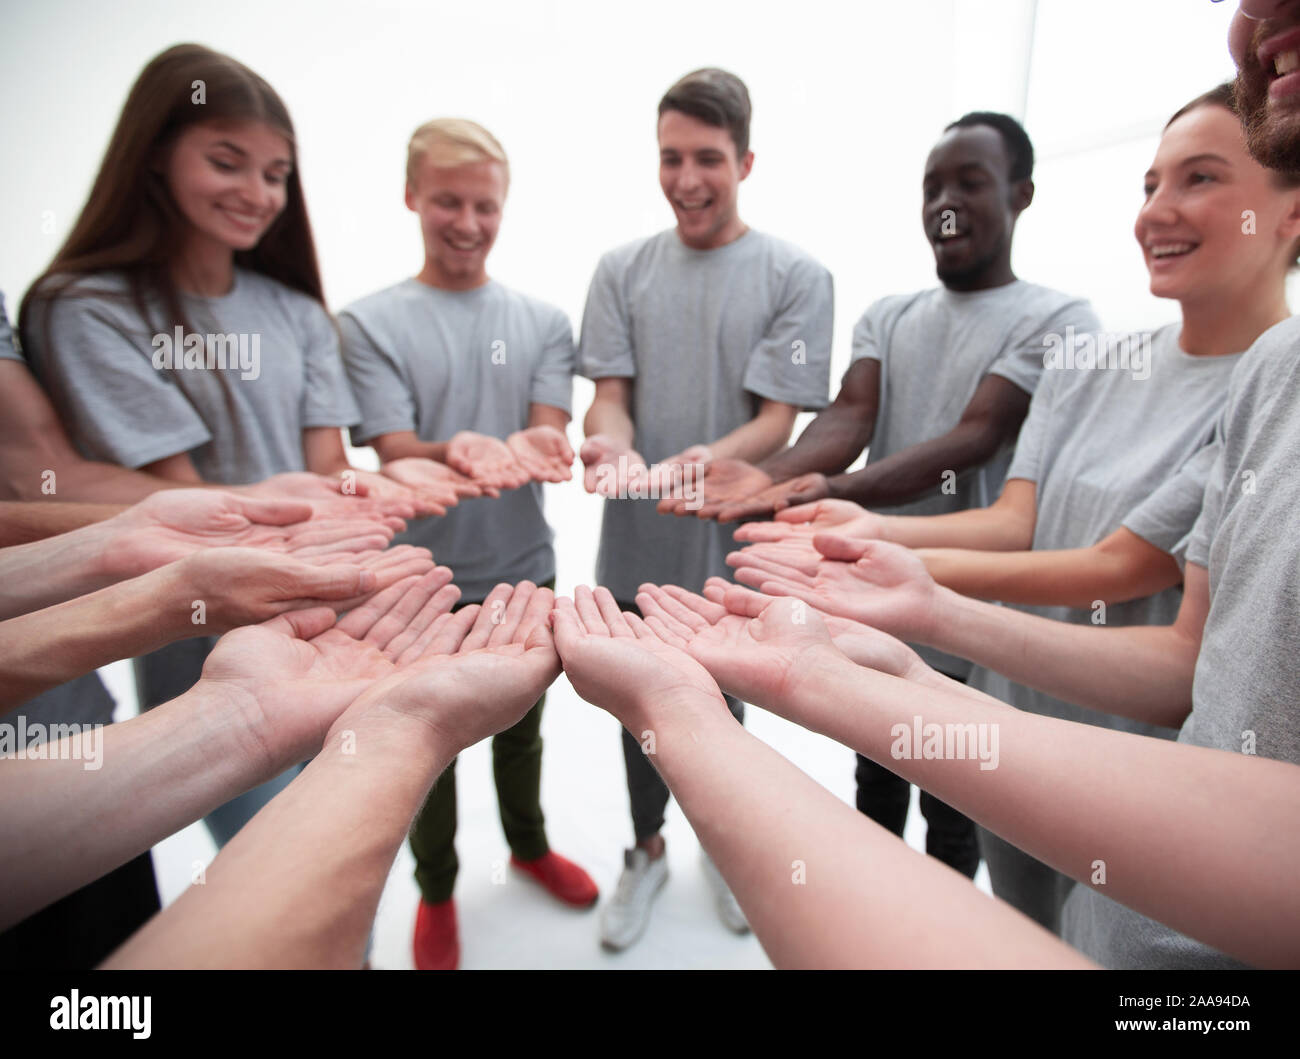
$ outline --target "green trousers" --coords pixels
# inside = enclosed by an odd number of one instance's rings
[[[510,849],[521,860],[534,860],[549,852],[540,800],[542,744],[540,730],[545,694],[517,724],[492,738],[493,771],[503,829]],[[456,763],[454,759],[435,783],[411,828],[410,843],[416,862],[415,878],[425,902],[440,903],[451,898],[459,865],[454,843],[457,824]],[[542,587],[553,587],[553,580]]]

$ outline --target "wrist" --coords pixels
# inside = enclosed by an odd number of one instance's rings
[[[402,779],[417,787],[430,785],[455,758],[459,749],[450,745],[438,730],[421,719],[393,710],[378,708],[358,714],[347,711],[331,726],[316,759],[358,770],[375,770],[395,779]]]

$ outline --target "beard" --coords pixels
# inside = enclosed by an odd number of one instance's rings
[[[1235,103],[1245,130],[1247,146],[1251,155],[1264,167],[1289,173],[1300,173],[1300,97],[1294,97],[1296,102],[1282,108],[1269,106],[1269,78],[1259,64],[1252,48],[1241,67],[1234,84]]]
[[[977,284],[983,279],[984,275],[1001,257],[1002,247],[998,245],[990,249],[976,259],[954,266],[944,266],[936,264],[936,276],[945,285],[959,290]]]

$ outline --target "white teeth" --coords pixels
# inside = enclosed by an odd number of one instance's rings
[[[1300,69],[1300,50],[1292,50],[1276,54],[1273,61],[1276,74],[1280,77]]]
[[[1150,251],[1153,257],[1158,258],[1183,254],[1195,249],[1195,244],[1189,243],[1172,243],[1168,244],[1158,244],[1150,246]]]

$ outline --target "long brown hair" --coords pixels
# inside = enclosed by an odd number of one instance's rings
[[[296,160],[296,141],[287,108],[272,87],[252,70],[230,57],[197,44],[177,44],[149,61],[130,90],[87,200],[70,234],[48,267],[26,293],[20,309],[20,330],[37,298],[49,313],[55,300],[84,276],[108,270],[120,271],[127,278],[129,297],[147,323],[150,296],[159,300],[169,318],[158,330],[187,324],[171,269],[184,244],[188,223],[176,205],[164,175],[166,155],[183,129],[196,123],[215,120],[254,120],[266,123],[289,140],[295,160],[286,182],[286,205],[254,249],[234,252],[235,265],[269,276],[324,303],[322,284]]]

